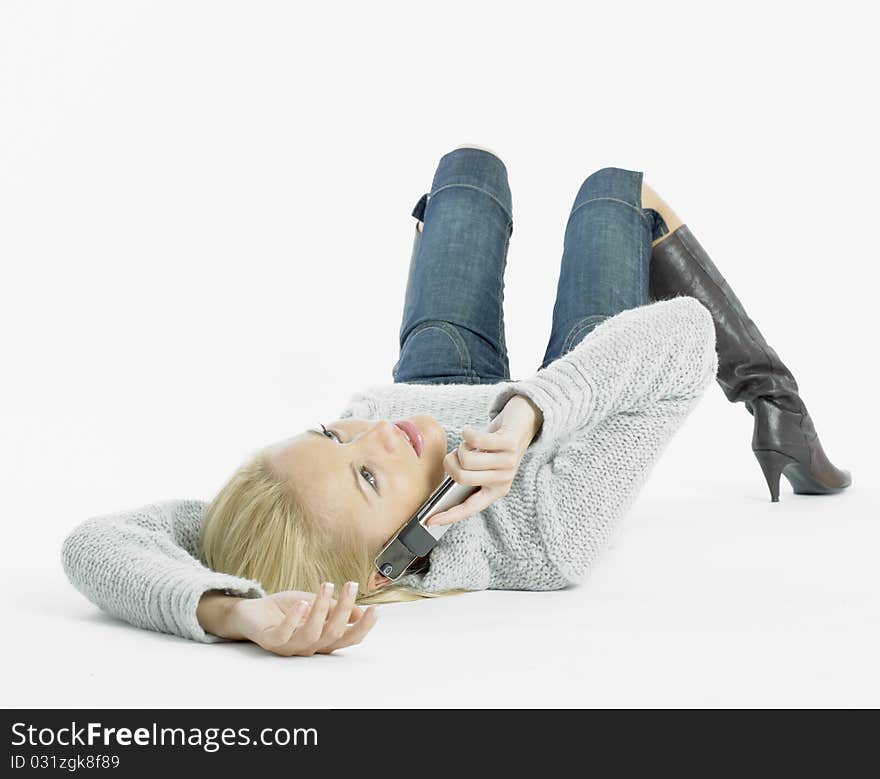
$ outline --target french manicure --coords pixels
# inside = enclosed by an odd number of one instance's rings
[[[334,583],[328,581],[323,584],[322,590],[322,594],[327,595],[331,595],[333,591],[334,587]]]
[[[354,581],[350,581],[347,586],[347,590],[349,595],[353,595],[357,592],[358,588],[358,583]]]

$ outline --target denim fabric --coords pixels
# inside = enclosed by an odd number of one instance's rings
[[[392,371],[395,383],[496,383],[510,378],[503,318],[504,275],[508,246],[513,227],[511,197],[506,167],[498,157],[481,149],[461,148],[441,156],[430,190],[416,205],[413,214],[424,221],[421,236],[411,261],[402,323],[399,335],[401,354]]]
[[[506,167],[498,157],[482,149],[461,148],[441,156],[429,193],[422,195],[411,213],[423,223],[421,235],[416,235],[408,276],[402,324],[399,331],[400,355],[391,372],[395,383],[493,383],[510,380],[503,316],[504,274],[513,224],[511,195]],[[658,211],[641,208],[642,172],[608,167],[591,174],[579,188],[566,227],[563,253],[550,337],[541,368],[569,351],[601,321],[625,309],[648,303],[649,265],[652,241],[669,231]]]
[[[660,214],[653,209],[643,209],[641,203],[642,172],[606,166],[585,179],[576,196],[565,228],[564,245],[550,337],[541,366],[545,367],[574,347],[603,320],[622,311],[649,303],[649,268],[652,240],[669,231]]]

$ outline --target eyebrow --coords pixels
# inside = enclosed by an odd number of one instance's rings
[[[363,482],[358,473],[353,462],[349,464],[355,480],[355,485],[357,490],[368,504],[370,506],[370,499],[365,493],[365,489],[363,486]],[[305,431],[311,433],[312,433],[325,440],[330,441],[321,431],[313,428],[310,428]]]

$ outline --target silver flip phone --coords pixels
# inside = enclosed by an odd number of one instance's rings
[[[432,527],[425,527],[424,523],[430,517],[465,501],[478,487],[458,484],[446,473],[442,482],[432,493],[408,522],[392,538],[375,559],[375,565],[378,571],[391,580],[397,580],[418,558],[426,556],[433,548],[441,537],[451,525],[443,525]]]

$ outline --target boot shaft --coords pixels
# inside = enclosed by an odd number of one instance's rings
[[[653,248],[650,266],[650,295],[656,300],[685,295],[695,297],[709,309],[715,323],[719,367],[716,379],[730,402],[743,401],[752,412],[752,401],[758,397],[772,397],[782,408],[800,412],[802,406],[798,394],[798,386],[792,374],[769,345],[709,256],[686,225],[682,225]]]

